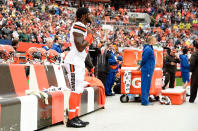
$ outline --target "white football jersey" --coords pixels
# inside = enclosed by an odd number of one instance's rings
[[[77,32],[78,33],[83,34],[84,38],[87,36],[87,29],[86,25],[82,24],[84,23],[78,22],[77,22],[73,23],[73,24],[70,31],[70,35],[71,49],[69,53],[67,55],[65,59],[65,63],[71,64],[83,67],[84,69],[85,67],[85,62],[84,64],[88,51],[88,47],[86,48],[81,52],[78,51],[75,44],[74,39],[73,32]]]

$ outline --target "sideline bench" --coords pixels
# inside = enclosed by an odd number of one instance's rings
[[[68,106],[70,91],[65,92],[61,91],[49,92],[47,93],[48,99],[48,104],[46,104],[43,98],[36,95],[26,95],[27,90],[41,91],[45,88],[46,90],[52,86],[59,87],[68,87],[67,76],[65,75],[66,71],[64,67],[59,65],[34,65],[12,64],[10,65],[2,64],[0,66],[0,122],[0,129],[3,130],[12,130],[12,129],[20,131],[30,131],[40,129],[64,121],[65,110],[67,110]],[[99,103],[100,96],[98,87],[87,87],[84,91],[81,98],[80,115],[84,115],[86,114],[104,107],[105,106]]]

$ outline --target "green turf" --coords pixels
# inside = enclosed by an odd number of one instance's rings
[[[182,78],[176,78],[176,86],[182,86]]]

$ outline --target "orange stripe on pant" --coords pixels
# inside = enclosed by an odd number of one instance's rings
[[[78,94],[78,98],[77,103],[75,115],[76,117],[80,115],[79,111],[80,113],[79,109],[80,110],[81,97],[82,93],[80,94]]]
[[[69,100],[69,120],[70,120],[76,117],[76,108],[78,105],[79,94],[72,92],[71,92]]]
[[[74,65],[72,64],[70,64],[70,71],[73,72],[74,72]]]

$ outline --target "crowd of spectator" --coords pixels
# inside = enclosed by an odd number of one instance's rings
[[[54,39],[56,35],[60,37],[64,43],[68,40],[69,29],[71,24],[74,20],[75,15],[73,11],[69,10],[62,6],[60,7],[57,5],[50,2],[44,2],[33,4],[28,4],[13,2],[13,4],[9,4],[9,8],[8,9],[8,5],[1,5],[0,7],[1,11],[0,18],[0,39],[9,39],[7,40],[17,39],[20,41],[24,42],[37,43],[46,44],[46,40],[50,37]]]
[[[150,34],[156,37],[158,41],[162,46],[166,46],[177,47],[178,45],[185,46],[189,46],[192,44],[193,40],[197,38],[198,33],[197,29],[198,25],[198,13],[197,4],[195,1],[177,0],[166,0],[162,1],[158,0],[146,1],[148,0],[134,1],[126,2],[123,6],[117,7],[108,3],[99,3],[83,2],[79,5],[74,2],[61,2],[61,4],[57,4],[48,0],[36,2],[36,1],[27,0],[26,2],[20,1],[10,1],[5,5],[0,5],[1,14],[0,15],[0,39],[5,39],[10,40],[17,39],[23,42],[46,44],[49,37],[53,39],[58,36],[61,40],[62,45],[69,45],[69,32],[71,25],[75,20],[75,15],[74,10],[67,7],[72,7],[83,6],[89,8],[94,17],[94,24],[92,24],[95,34],[95,40],[93,45],[101,44],[106,43],[113,43],[118,47],[127,47],[131,46],[138,47],[142,45],[145,41],[145,37]],[[118,26],[112,31],[102,29],[102,23],[106,21],[108,16],[110,21],[114,21],[118,24],[126,23],[130,23],[129,19],[128,12],[133,12],[148,13],[151,17],[151,24],[147,26],[140,24],[129,26]]]
[[[160,0],[154,0],[150,1],[146,0],[143,0],[139,1],[129,1],[122,6],[120,8],[115,6],[111,6],[108,3],[104,5],[100,4],[92,3],[88,3],[83,6],[85,6],[89,8],[95,17],[100,20],[104,20],[108,18],[104,16],[108,16],[110,17],[110,21],[115,21],[121,23],[128,23],[129,19],[128,12],[147,13],[153,18],[153,23],[151,24],[155,24],[158,26],[162,26],[163,29],[165,25],[166,26],[170,26],[170,25],[175,23],[180,24],[180,22],[185,23],[194,23],[192,22],[197,23],[195,20],[197,19],[197,5],[196,1],[189,1],[183,0],[179,1],[171,0],[165,0],[164,2],[160,2]]]
[[[115,22],[122,25],[124,23],[130,23],[129,19],[128,12],[147,13],[151,16],[151,23],[148,27],[140,24],[138,24],[131,26],[129,24],[126,26],[120,26],[114,31],[99,31],[100,36],[103,40],[108,42],[112,42],[119,47],[129,47],[133,46],[138,47],[145,42],[145,36],[151,34],[155,36],[160,44],[163,46],[178,47],[180,44],[182,48],[184,46],[189,46],[192,44],[193,40],[197,38],[198,34],[198,10],[197,8],[198,6],[196,1],[176,0],[166,0],[162,1],[158,0],[152,1],[143,0],[139,1],[129,1],[128,3],[124,3],[122,7],[117,10],[114,6],[110,6],[109,4],[104,5],[100,4],[93,4],[88,3],[84,5],[84,6],[89,8],[97,20],[95,20],[99,25],[102,21],[106,21],[109,16],[112,23]]]

